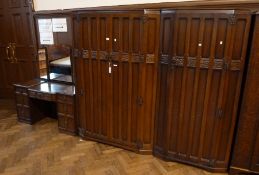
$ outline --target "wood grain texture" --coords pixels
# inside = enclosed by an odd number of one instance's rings
[[[85,141],[81,140],[77,137],[67,135],[59,133],[57,121],[53,119],[47,118],[32,126],[26,124],[18,123],[16,117],[16,112],[14,108],[13,101],[0,100],[0,136],[1,140],[0,145],[0,173],[4,175],[28,175],[43,174],[47,175],[56,174],[85,175],[98,174],[130,175],[145,174],[159,175],[163,174],[182,175],[190,174],[195,175],[211,175],[211,173],[196,168],[173,162],[166,162],[158,159],[150,155],[141,155],[114,147],[90,141]],[[215,175],[226,175],[224,174],[212,174]]]
[[[74,21],[75,49],[79,54],[75,57],[77,93],[77,98],[79,122],[79,134],[84,137],[95,139],[127,148],[136,151],[151,152],[152,149],[153,137],[156,89],[156,73],[158,58],[159,29],[160,21],[159,11],[136,11],[132,12],[128,11],[113,11],[111,12],[103,11],[75,14]]]
[[[251,48],[250,58],[248,66],[248,70],[246,76],[246,81],[245,81],[243,97],[239,118],[236,135],[233,154],[232,156],[232,160],[230,169],[232,174],[239,173],[259,173],[259,145],[258,140],[259,134],[258,125],[259,127],[258,112],[258,107],[259,95],[258,86],[259,88],[258,77],[259,56],[258,52],[259,46],[258,40],[259,36],[259,16],[256,15],[255,23]]]
[[[243,11],[219,10],[163,10],[161,20],[161,56],[159,72],[159,94],[157,104],[156,132],[154,151],[155,155],[171,160],[176,160],[188,163],[215,171],[227,171],[229,160],[230,152],[236,117],[245,57],[250,25],[250,14]]]
[[[1,2],[2,4],[2,8],[0,8],[0,18],[2,26],[0,30],[0,66],[1,70],[0,74],[0,79],[1,83],[0,88],[0,97],[13,97],[13,84],[30,80],[36,77],[38,72],[37,66],[36,55],[36,40],[34,36],[34,25],[32,17],[31,9],[25,2],[20,0],[15,1],[9,0],[5,0]],[[12,43],[13,49],[10,48],[10,43]],[[9,46],[9,49],[6,48]]]

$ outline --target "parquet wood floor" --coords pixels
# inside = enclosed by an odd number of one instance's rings
[[[162,174],[173,175],[209,175],[210,173],[197,168],[173,162],[166,162],[149,155],[141,155],[131,152],[110,146],[90,141],[85,141],[77,137],[66,135],[58,132],[57,121],[53,119],[47,118],[32,126],[30,125],[17,122],[16,117],[16,112],[11,101],[0,100],[0,174],[9,175],[94,175],[125,175],[129,174],[136,175],[158,175]],[[211,174],[214,175],[220,175],[218,174]]]

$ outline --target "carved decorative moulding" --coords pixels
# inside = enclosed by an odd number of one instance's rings
[[[87,50],[82,50],[82,57],[85,58],[89,59],[90,58],[89,55],[89,51]]]
[[[213,69],[220,70],[224,68],[224,61],[221,59],[214,59]]]
[[[111,59],[114,61],[119,61],[120,59],[120,53],[118,52],[112,52],[111,55]]]
[[[155,55],[153,54],[147,54],[146,57],[146,63],[155,63]]]
[[[160,57],[160,63],[163,64],[169,64],[170,62],[170,56],[166,54],[162,54]]]
[[[196,67],[197,62],[197,58],[189,57],[187,63],[187,67]]]
[[[121,53],[121,61],[124,62],[128,62],[129,60],[129,54],[127,53]]]
[[[209,67],[210,59],[208,58],[201,58],[200,61],[200,68],[203,68],[208,69]]]
[[[144,55],[142,54],[132,54],[131,58],[132,62],[144,62]]]
[[[242,69],[242,64],[240,60],[232,60],[230,64],[230,70],[234,71],[238,71]]]

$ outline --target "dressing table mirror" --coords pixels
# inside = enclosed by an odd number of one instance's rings
[[[69,46],[60,44],[58,45],[54,45],[46,46],[45,48],[46,56],[47,74],[47,78],[49,81],[56,82],[64,83],[68,84],[72,84],[73,83],[72,74],[72,66],[71,53],[71,49]]]

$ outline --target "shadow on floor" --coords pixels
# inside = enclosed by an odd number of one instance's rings
[[[15,103],[13,99],[0,99],[0,120],[12,117],[16,117],[16,112]]]

